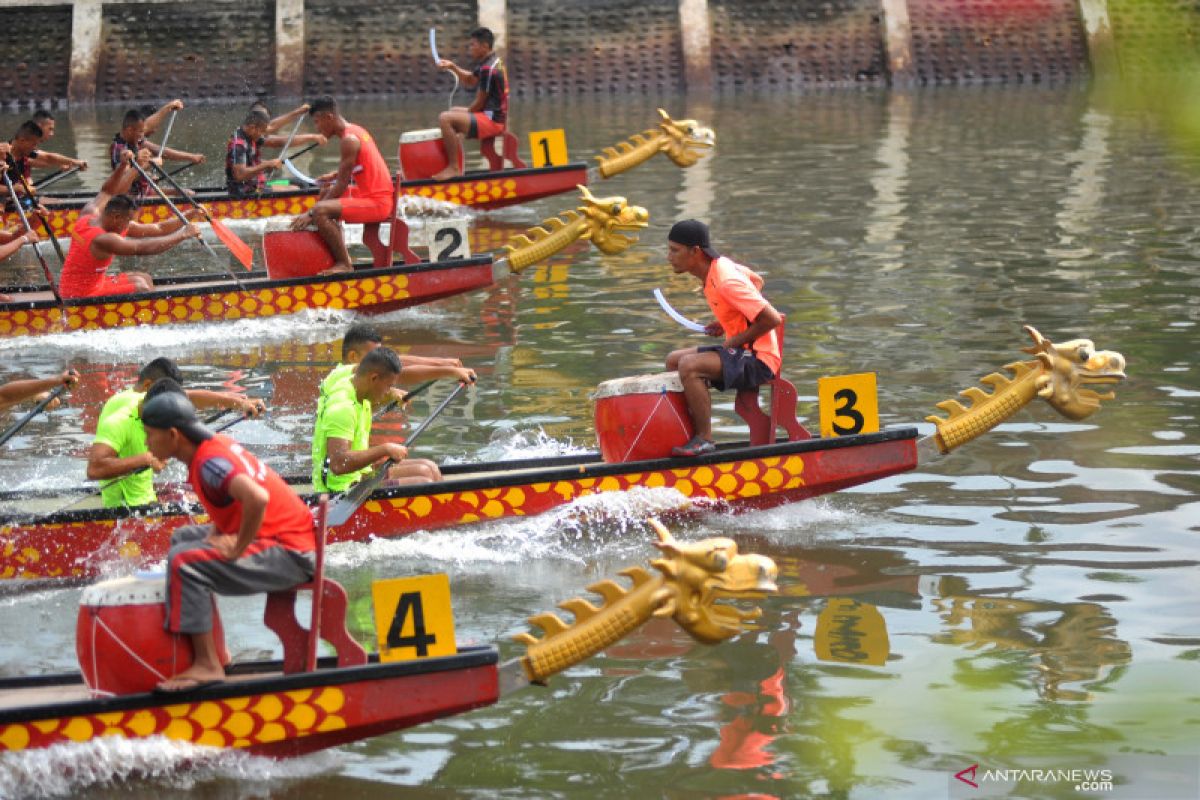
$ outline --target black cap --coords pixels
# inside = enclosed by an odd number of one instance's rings
[[[709,258],[718,258],[719,254],[711,245],[708,226],[699,220],[688,219],[677,222],[673,225],[668,235],[668,240],[690,247],[694,246],[699,247]]]
[[[213,434],[201,423],[197,417],[194,406],[184,393],[168,391],[147,400],[142,407],[140,417],[145,426],[160,429],[176,428],[194,444],[211,438]]]

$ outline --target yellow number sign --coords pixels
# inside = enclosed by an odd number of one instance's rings
[[[372,583],[375,622],[381,662],[408,660],[433,656],[454,655],[457,651],[448,577],[445,573],[415,577],[379,580]]]
[[[860,373],[858,374],[819,378],[818,385],[821,435],[825,437],[877,432],[879,428],[876,377],[875,373]]]
[[[553,129],[555,130],[536,131],[529,134],[533,165],[534,168],[549,166],[560,166],[568,163],[568,154],[564,129]]]

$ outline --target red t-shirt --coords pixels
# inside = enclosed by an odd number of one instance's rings
[[[315,547],[312,514],[298,495],[280,476],[235,441],[225,436],[217,435],[201,443],[190,465],[188,479],[219,533],[236,535],[240,530],[242,505],[229,492],[230,483],[238,475],[246,475],[268,491],[269,501],[257,538],[276,540],[287,549],[303,552],[313,551]]]
[[[768,304],[756,286],[751,271],[728,258],[722,257],[712,261],[704,287],[704,294],[717,320],[721,325],[727,338],[737,335],[748,328],[750,324]],[[777,328],[756,339],[751,346],[757,357],[778,376],[782,362]]]
[[[354,187],[353,196],[357,198],[385,198],[390,202],[394,188],[387,165],[370,133],[360,126],[352,123],[347,123],[342,137],[356,137],[360,143],[353,175]]]

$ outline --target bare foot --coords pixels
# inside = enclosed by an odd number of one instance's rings
[[[448,166],[431,177],[432,180],[445,180],[458,177],[462,174],[454,167]]]
[[[155,690],[161,692],[182,692],[200,688],[206,685],[223,681],[225,677],[224,671],[219,669],[211,670],[198,667],[194,665],[188,669],[158,684]]]
[[[4,294],[0,294],[0,303],[12,302],[13,298],[9,295]]]

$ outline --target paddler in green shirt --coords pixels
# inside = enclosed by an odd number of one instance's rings
[[[342,492],[370,472],[374,465],[386,459],[397,462],[389,471],[389,478],[396,484],[426,483],[441,480],[440,471],[433,462],[423,459],[407,460],[407,447],[392,442],[369,446],[373,404],[388,402],[403,368],[399,356],[390,348],[378,346],[364,355],[349,378],[335,382],[319,399],[314,429],[312,448],[313,465],[312,478],[315,490],[321,492]]]
[[[347,330],[342,343],[341,363],[334,367],[320,385],[320,396],[325,397],[337,383],[350,380],[356,366],[367,353],[382,345],[383,337],[375,327],[367,323],[354,323]],[[464,367],[459,359],[416,356],[405,354],[398,354],[402,369],[398,383],[407,386],[431,380],[451,379],[463,382],[473,382],[477,379],[474,370]],[[405,391],[398,387],[394,387],[388,401],[404,402]]]
[[[140,406],[147,390],[160,378],[169,378],[181,383],[182,375],[175,362],[166,357],[154,359],[143,367],[134,386],[113,395],[105,404],[98,418],[96,434],[88,455],[87,474],[88,479],[109,482],[102,490],[103,507],[110,508],[155,504],[158,500],[153,485],[154,474],[162,470],[166,465],[152,456],[146,445],[145,431],[140,418]],[[246,398],[238,394],[205,390],[190,390],[186,393],[197,407],[236,409],[248,417],[254,417],[266,410],[262,400]]]

